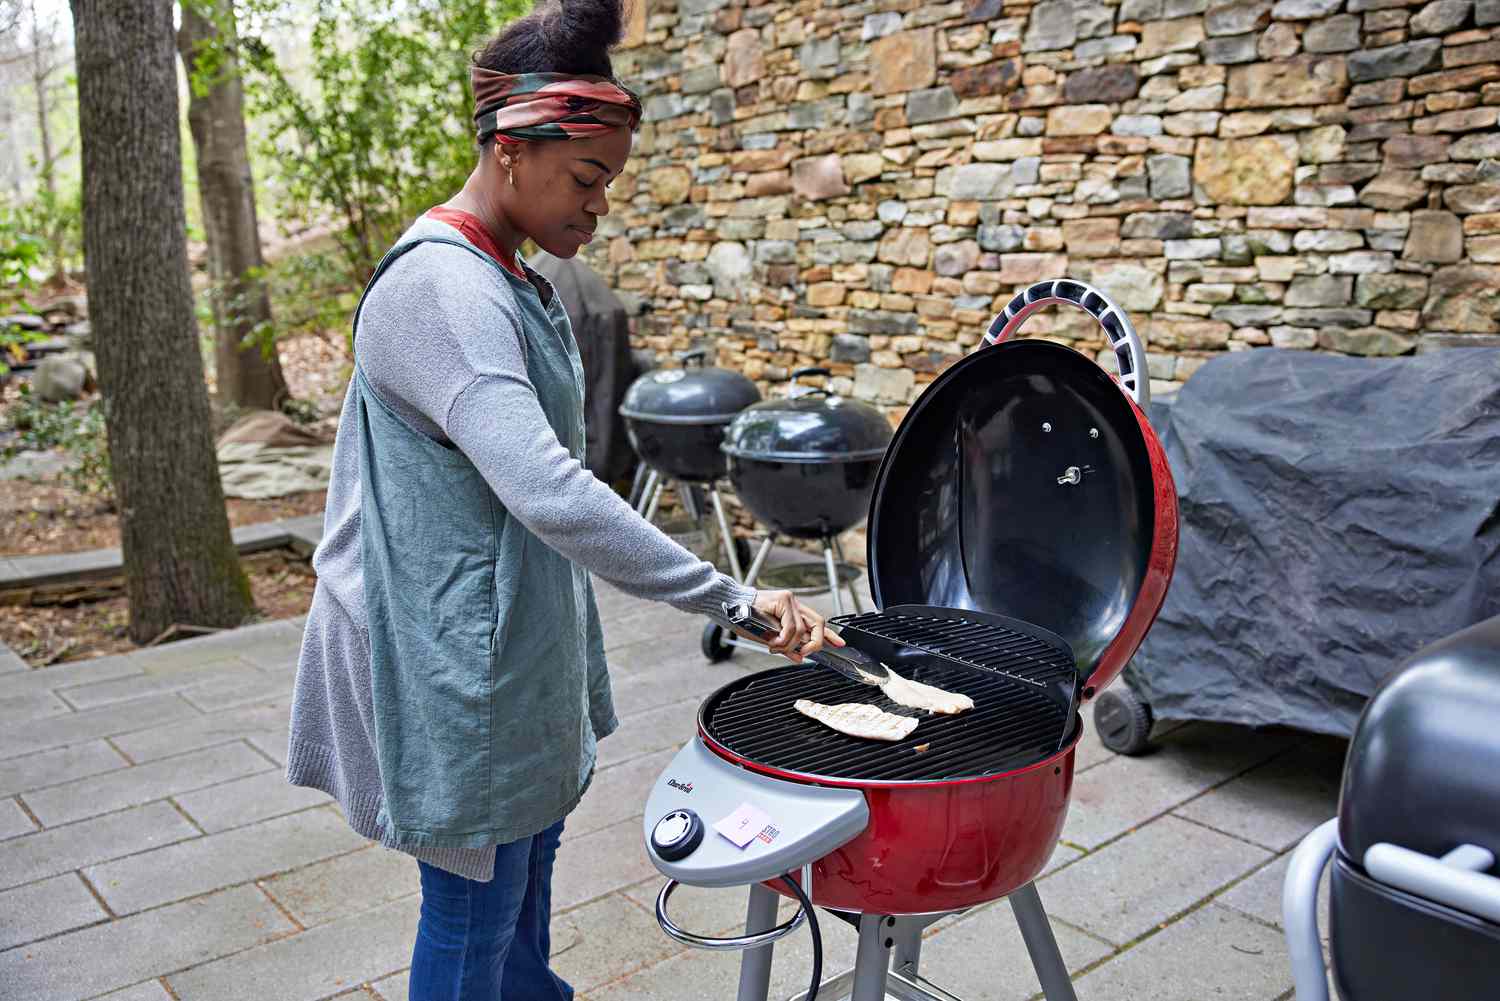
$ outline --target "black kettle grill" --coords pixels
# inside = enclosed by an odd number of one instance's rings
[[[1293,856],[1283,889],[1283,918],[1299,1001],[1329,1001],[1317,922],[1317,889],[1330,858],[1330,951],[1334,981],[1342,1001],[1405,1001],[1425,997],[1449,1001],[1494,1001],[1500,994],[1500,789],[1500,619],[1496,616],[1420,650],[1380,686],[1363,712],[1349,748],[1341,789],[1339,815],[1308,834]]]
[[[682,368],[653,370],[637,378],[627,391],[620,409],[631,445],[649,471],[636,501],[637,509],[647,520],[653,520],[663,491],[669,480],[674,482],[687,510],[696,519],[699,513],[694,491],[708,489],[729,565],[736,579],[745,578],[717,484],[726,475],[725,458],[720,448],[725,429],[740,411],[761,399],[757,386],[742,373],[703,364],[707,351],[701,348],[677,354]]]
[[[844,610],[841,592],[846,585],[855,612],[861,608],[853,583],[859,572],[847,564],[837,537],[864,520],[880,465],[893,434],[889,421],[877,407],[798,382],[803,377],[832,375],[827,368],[811,367],[793,371],[787,397],[760,401],[742,411],[725,431],[722,445],[732,486],[749,511],[769,529],[748,572],[745,584],[797,590],[825,574],[838,613]],[[813,564],[791,564],[760,573],[776,536],[822,540],[823,561]]]

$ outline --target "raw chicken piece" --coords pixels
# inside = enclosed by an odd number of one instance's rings
[[[974,701],[966,695],[948,692],[938,688],[904,678],[887,668],[890,679],[882,686],[882,692],[886,697],[900,705],[941,714],[957,714],[974,708]]]
[[[889,741],[899,741],[909,735],[918,725],[918,719],[888,713],[870,704],[852,703],[829,705],[799,699],[793,705],[797,711],[839,732],[856,737]]]

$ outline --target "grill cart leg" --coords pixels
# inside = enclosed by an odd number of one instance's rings
[[[714,485],[711,489],[711,497],[721,535],[721,541],[725,550],[733,576],[737,581],[743,581],[745,577],[734,543],[734,538],[731,532],[718,487]]]
[[[743,952],[737,1001],[767,1001],[774,944],[769,944],[756,948]],[[751,886],[747,909],[746,934],[753,934],[769,930],[776,924],[778,898],[777,894],[758,883]]]
[[[747,575],[743,582],[746,587],[753,587],[763,567],[773,543],[774,535],[768,534],[755,555],[748,570]]]
[[[889,931],[885,926],[886,916],[874,914],[860,914],[858,926],[858,939],[851,1001],[886,1001],[886,988],[889,968],[890,950],[886,943]]]
[[[1061,956],[1034,883],[1029,883],[1011,894],[1009,899],[1044,995],[1047,1001],[1077,1001],[1068,972]]]
[[[858,577],[850,585],[849,589],[852,607],[855,614],[863,613],[862,605],[858,592]],[[841,563],[847,562],[839,539],[835,535],[832,539],[832,544],[837,560]]]

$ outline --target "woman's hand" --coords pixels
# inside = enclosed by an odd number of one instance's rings
[[[802,662],[803,658],[820,650],[825,646],[841,647],[846,644],[835,632],[827,631],[824,617],[787,590],[760,590],[753,604],[756,610],[781,623],[781,632],[767,644],[771,652],[780,654],[798,663]]]

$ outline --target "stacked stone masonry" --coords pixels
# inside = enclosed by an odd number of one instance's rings
[[[1500,0],[1234,0],[1125,0],[1121,3],[875,0],[853,3],[764,0],[638,0],[616,71],[643,95],[647,119],[588,257],[611,283],[652,305],[637,327],[639,344],[663,354],[701,343],[769,388],[798,366],[821,363],[834,371],[833,389],[883,404],[894,419],[944,367],[974,347],[988,321],[1019,288],[1065,275],[1097,284],[1127,310],[1147,342],[1153,387],[1171,391],[1215,353],[1267,345],[1378,356],[1466,344],[1500,344]],[[1048,311],[1025,328],[1110,361],[1099,330],[1081,311]]]

